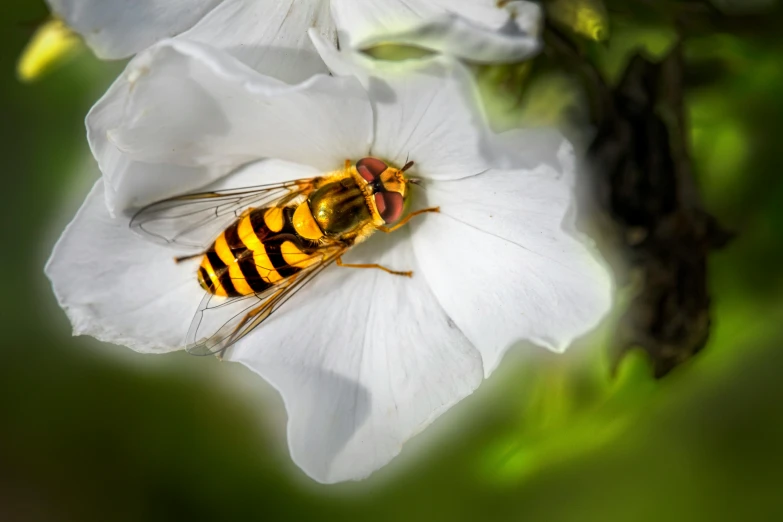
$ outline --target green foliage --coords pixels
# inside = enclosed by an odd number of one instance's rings
[[[610,34],[609,19],[603,0],[549,0],[544,3],[546,16],[550,22],[582,38],[594,41],[603,41],[608,39]]]

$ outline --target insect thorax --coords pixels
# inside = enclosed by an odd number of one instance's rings
[[[325,235],[333,237],[339,237],[352,234],[372,220],[372,216],[363,191],[352,178],[345,178],[325,185],[319,188],[309,197],[308,202],[314,218],[318,225]]]

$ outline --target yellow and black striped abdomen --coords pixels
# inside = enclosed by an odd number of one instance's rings
[[[198,281],[204,289],[215,295],[233,297],[260,293],[317,261],[312,254],[316,250],[297,234],[292,223],[295,207],[254,208],[247,211],[221,234],[205,254],[198,271]]]

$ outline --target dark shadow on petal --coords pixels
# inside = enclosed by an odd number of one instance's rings
[[[229,47],[225,50],[249,66],[257,70],[264,75],[271,76],[292,84],[302,82],[311,77],[314,71],[321,69],[326,74],[327,70],[319,54],[313,50],[291,48],[271,47],[263,45]]]
[[[291,390],[299,390],[295,401],[285,400],[289,417],[288,440],[293,458],[308,474],[321,481],[328,480],[330,468],[343,449],[369,416],[371,404],[371,396],[369,390],[353,381],[330,371],[312,367],[299,367],[294,372],[289,368],[280,368],[292,375],[292,379],[285,383],[280,383],[285,395],[291,396]]]
[[[393,104],[396,102],[397,98],[392,88],[382,80],[376,77],[370,77],[369,82],[368,91],[370,95],[370,99],[376,103]]]

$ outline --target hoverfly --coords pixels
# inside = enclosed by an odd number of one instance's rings
[[[215,354],[219,357],[233,344],[253,330],[306,284],[331,264],[349,268],[379,269],[394,275],[412,277],[412,272],[395,270],[376,264],[344,264],[341,258],[351,247],[365,240],[378,230],[389,233],[403,226],[414,216],[428,212],[438,212],[439,208],[428,208],[409,213],[403,217],[409,197],[408,183],[418,184],[418,180],[406,176],[405,172],[413,166],[412,160],[398,170],[378,158],[366,157],[353,164],[348,159],[343,169],[317,177],[239,189],[188,194],[163,200],[142,208],[131,220],[130,228],[157,242],[201,249],[202,253],[174,259],[176,263],[201,256],[201,262],[194,277],[206,292],[191,323],[186,340],[187,352],[198,355]]]

